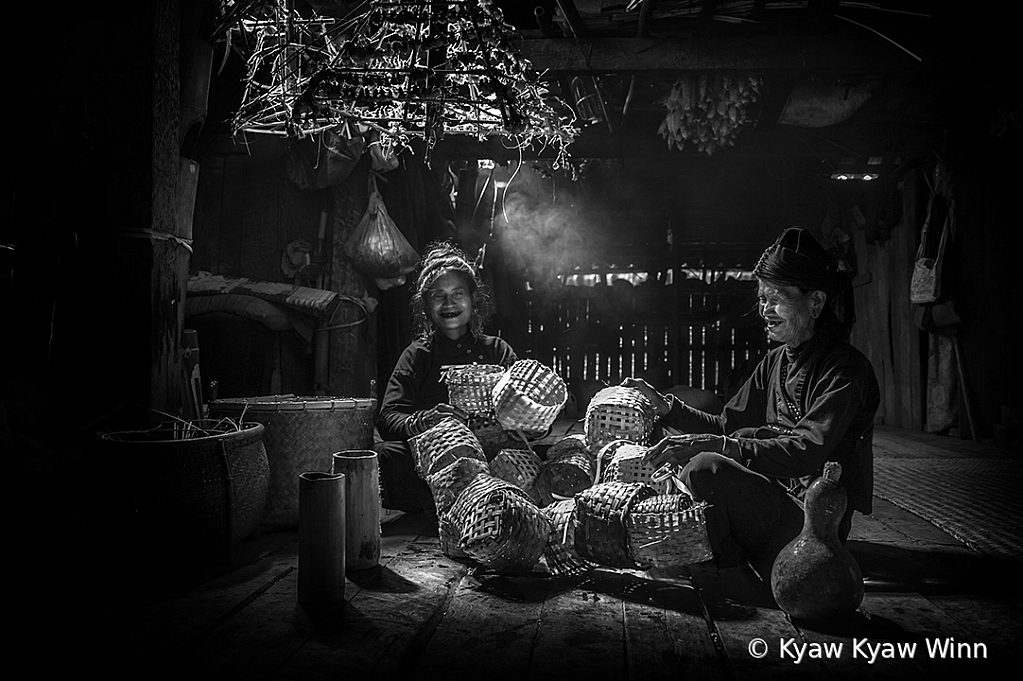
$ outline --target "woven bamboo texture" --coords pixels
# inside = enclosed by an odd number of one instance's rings
[[[449,404],[459,408],[471,415],[493,415],[494,411],[493,390],[506,369],[498,365],[472,364],[459,366],[449,367],[442,373],[448,389]]]
[[[530,572],[542,555],[550,533],[551,523],[541,509],[534,504],[522,490],[512,484],[486,474],[479,474],[460,495],[447,514],[459,536],[459,547],[470,557],[482,565],[497,572],[512,574]]]
[[[467,457],[461,457],[442,469],[428,476],[426,480],[432,494],[438,516],[442,515],[449,510],[459,495],[472,481],[478,474],[490,472],[488,464],[475,458]]]
[[[458,458],[465,457],[486,461],[482,447],[473,433],[466,425],[454,418],[446,418],[436,425],[409,440],[409,444],[416,470],[423,479],[455,462]]]
[[[705,512],[708,505],[704,502],[695,502],[685,494],[661,494],[641,501],[633,505],[626,518],[626,524],[630,555],[637,564],[647,567],[673,567],[702,562],[713,558],[706,527]]]
[[[566,453],[571,452],[576,452],[586,454],[592,458],[593,456],[586,442],[585,435],[580,433],[576,433],[562,438],[551,445],[547,452],[547,460],[553,460]]]
[[[554,501],[572,497],[581,491],[591,486],[593,482],[594,461],[588,454],[577,450],[565,452],[556,458],[548,460],[540,471],[535,484],[535,489],[541,504],[546,505]]]
[[[534,360],[518,360],[502,376],[493,391],[495,417],[505,429],[538,432],[546,431],[552,424],[567,401],[568,391],[564,381],[549,368]]]
[[[460,546],[460,531],[453,519],[447,516],[440,516],[438,523],[438,532],[441,551],[446,556],[461,561],[471,561],[472,559]]]
[[[672,479],[654,480],[655,469],[652,465],[644,464],[643,459],[648,449],[647,447],[623,441],[616,446],[612,443],[604,447],[607,449],[614,448],[603,467],[600,474],[600,482],[637,482],[647,484],[656,490],[658,494],[667,494],[676,490]]]
[[[642,445],[648,444],[653,425],[653,412],[649,402],[637,389],[618,386],[611,386],[598,391],[587,406],[584,422],[585,438],[591,448],[598,448],[614,440],[624,440]]]
[[[112,486],[102,491],[109,501],[126,515],[113,520],[139,523],[138,531],[153,538],[163,551],[186,551],[203,561],[228,559],[235,544],[251,534],[259,527],[267,500],[270,470],[263,438],[265,430],[261,423],[241,424],[239,432],[222,432],[212,436],[176,439],[172,423],[150,430],[102,434],[97,444],[96,472],[103,484]],[[214,422],[194,422],[210,428]]]
[[[656,496],[655,490],[641,483],[608,482],[596,484],[576,496],[575,518],[575,550],[581,558],[600,565],[618,568],[643,569],[641,565],[634,560],[630,553],[626,519],[632,506],[650,497]]]
[[[543,511],[551,521],[552,527],[544,552],[544,559],[549,571],[552,576],[563,576],[579,574],[590,569],[594,566],[579,556],[575,549],[574,516],[576,503],[574,499],[568,499],[555,502],[545,507]]]
[[[528,492],[533,488],[543,465],[542,460],[533,452],[527,449],[502,449],[490,464],[491,474],[501,479],[516,485],[521,489]]]
[[[488,461],[492,460],[502,449],[520,447],[523,443],[523,439],[519,434],[506,430],[498,421],[491,416],[477,416],[470,417],[467,424],[481,445]]]
[[[333,465],[333,453],[338,451],[372,449],[376,401],[372,399],[333,397],[307,397],[272,396],[264,397],[217,400],[210,403],[210,415],[231,417],[263,424],[265,431],[263,439],[270,468],[268,497],[261,527],[261,531],[284,531],[297,529],[299,518],[299,474],[306,472],[331,472]]]

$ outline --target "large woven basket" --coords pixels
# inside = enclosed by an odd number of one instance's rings
[[[440,547],[443,554],[447,557],[461,561],[472,561],[472,559],[460,546],[460,530],[453,519],[445,514],[439,517],[438,526],[438,531]]]
[[[637,564],[649,567],[673,567],[702,562],[712,558],[712,551],[706,529],[705,511],[708,506],[705,502],[695,502],[685,494],[661,494],[635,503],[629,511],[626,521],[630,554]]]
[[[468,457],[460,457],[452,463],[427,477],[426,481],[432,493],[438,517],[449,511],[459,495],[472,481],[478,474],[490,472],[488,464],[476,458]]]
[[[643,460],[648,450],[647,447],[623,441],[619,441],[605,445],[604,450],[611,450],[609,456],[601,454],[602,468],[600,475],[600,482],[637,482],[646,484],[655,489],[658,494],[667,494],[676,490],[672,478],[658,479],[654,477],[655,470],[652,465],[644,464]]]
[[[527,449],[502,449],[494,459],[490,462],[491,474],[501,479],[514,484],[528,493],[534,486],[544,462],[533,452]]]
[[[594,566],[579,556],[575,549],[575,524],[574,515],[576,502],[573,498],[555,502],[545,507],[543,511],[551,521],[552,527],[543,555],[549,571],[552,576],[562,576],[579,574],[590,569]]]
[[[535,488],[541,505],[546,505],[555,501],[573,497],[581,491],[591,486],[593,482],[594,462],[588,454],[576,450],[568,451],[545,463],[536,479]]]
[[[647,498],[656,496],[655,490],[641,483],[610,482],[597,484],[577,495],[574,518],[575,522],[575,549],[580,557],[596,564],[610,567],[640,569],[644,566],[637,563],[630,554],[626,518],[632,506]]]
[[[441,375],[448,387],[448,403],[459,408],[471,415],[493,415],[494,411],[493,390],[506,369],[498,365],[478,364],[448,366]]]
[[[518,487],[489,475],[479,474],[463,491],[446,515],[459,535],[459,547],[471,558],[487,568],[504,573],[528,573],[539,560],[547,543],[551,527],[550,519]]]
[[[269,396],[217,400],[210,402],[210,414],[217,417],[228,416],[244,422],[259,422],[265,427],[264,442],[270,467],[270,479],[267,503],[261,531],[284,531],[297,529],[299,518],[299,474],[306,472],[332,472],[333,453],[346,450],[372,450],[376,400],[368,398]]]
[[[553,460],[566,453],[571,452],[576,452],[585,454],[592,457],[593,456],[586,442],[585,435],[580,433],[564,436],[549,447],[546,455],[548,460]]]
[[[534,360],[516,361],[502,376],[493,390],[495,417],[505,429],[538,432],[546,431],[552,424],[567,401],[568,391],[564,381],[549,368]]]
[[[598,448],[614,440],[624,440],[642,445],[648,444],[653,425],[653,410],[649,402],[637,389],[619,386],[611,386],[598,391],[591,400],[586,410],[584,425],[586,439],[591,448]]]
[[[466,425],[454,418],[446,418],[431,428],[408,440],[416,470],[424,480],[431,475],[454,463],[457,459],[464,457],[473,458],[486,462],[482,447],[472,432]]]
[[[257,529],[264,513],[271,473],[263,440],[264,426],[255,422],[227,427],[222,421],[190,421],[192,437],[182,438],[180,429],[170,422],[149,430],[105,433],[91,446],[88,459],[90,483],[86,494],[97,496],[88,502],[105,530],[118,534],[118,542],[130,541],[133,551],[154,552],[173,562],[229,562],[234,546]]]

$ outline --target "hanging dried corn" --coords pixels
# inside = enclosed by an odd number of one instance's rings
[[[733,145],[739,132],[748,119],[747,108],[759,98],[762,81],[758,77],[741,75],[711,74],[681,77],[676,80],[667,98],[662,101],[668,111],[657,132],[667,141],[669,149],[673,147],[682,150],[687,143],[694,145],[701,152],[711,155],[719,148]]]

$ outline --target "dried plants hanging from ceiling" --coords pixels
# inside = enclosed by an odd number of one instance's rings
[[[657,132],[667,140],[669,149],[675,147],[681,150],[688,144],[692,144],[699,151],[711,155],[719,148],[733,145],[740,130],[749,119],[747,108],[759,98],[761,81],[757,76],[711,74],[678,78],[663,103],[668,111]]]
[[[401,148],[417,136],[432,145],[445,134],[466,134],[480,139],[500,135],[518,147],[538,142],[554,146],[561,160],[577,132],[569,108],[550,96],[530,65],[513,47],[514,29],[503,21],[500,9],[489,0],[463,0],[443,2],[377,1],[366,3],[347,17],[303,16],[293,10],[290,0],[260,1],[237,26],[251,46],[247,58],[247,74],[242,102],[233,122],[233,131],[267,133],[301,137],[348,124],[360,124],[380,131],[383,145]]]

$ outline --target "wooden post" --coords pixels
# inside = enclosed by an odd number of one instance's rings
[[[377,453],[371,450],[348,450],[333,453],[333,474],[345,476],[345,521],[346,569],[358,570],[376,567],[379,563],[381,541],[380,518],[380,486]]]
[[[299,549],[298,572],[298,602],[305,607],[319,607],[344,603],[345,584],[345,479],[343,475],[318,472],[299,473]]]

